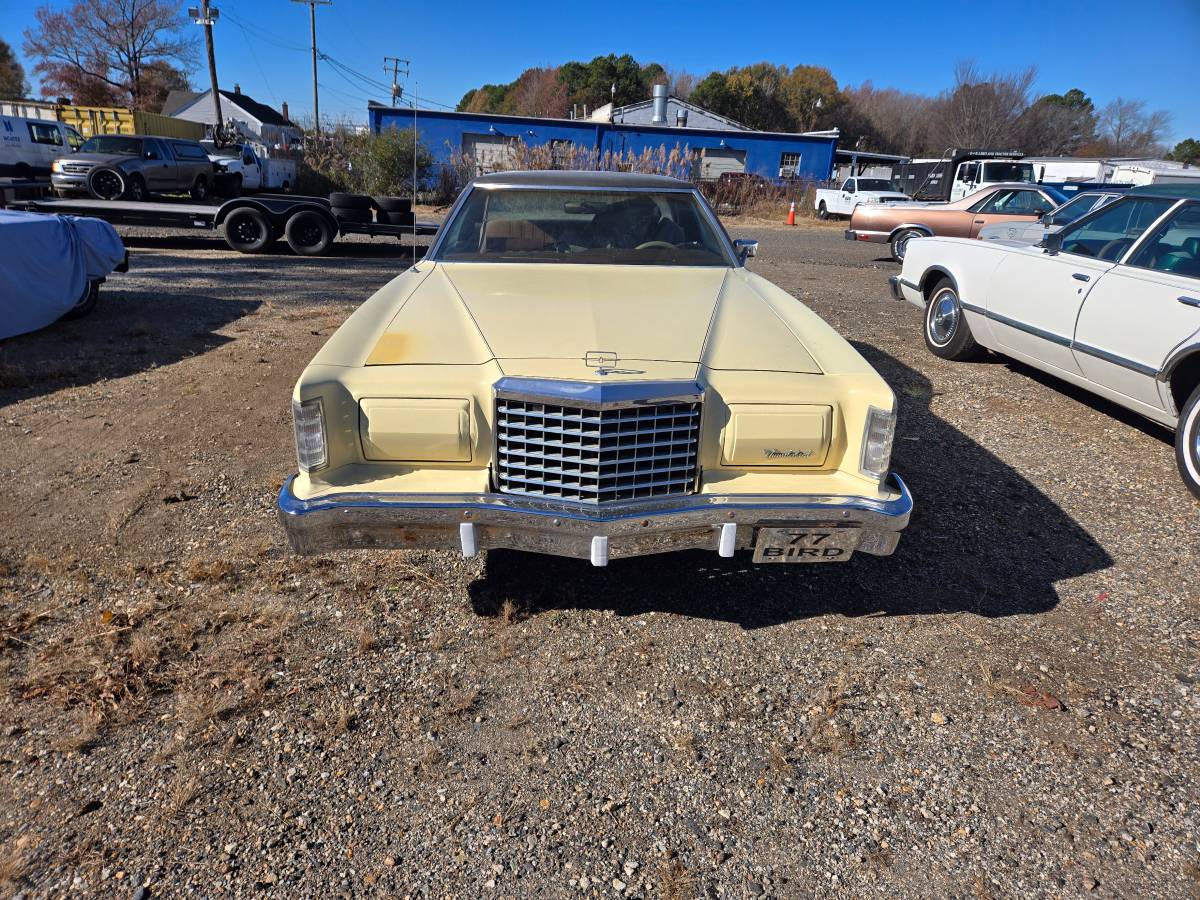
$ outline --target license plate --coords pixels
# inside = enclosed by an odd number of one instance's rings
[[[801,528],[767,527],[759,529],[754,550],[753,563],[820,563],[843,562],[849,559],[859,544],[860,528]]]

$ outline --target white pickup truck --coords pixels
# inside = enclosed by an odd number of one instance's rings
[[[817,189],[815,193],[815,208],[820,219],[827,219],[833,216],[850,216],[857,204],[866,202],[879,203],[907,202],[911,200],[909,196],[894,189],[888,179],[878,178],[850,177],[838,188]]]
[[[218,146],[211,140],[203,140],[202,144],[214,164],[218,167],[224,192],[232,196],[238,196],[243,191],[281,190],[286,193],[290,191],[296,180],[296,165],[293,160],[262,157],[249,143]]]

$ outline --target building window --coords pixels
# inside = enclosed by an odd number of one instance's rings
[[[779,177],[795,177],[802,159],[802,154],[791,152],[781,152]]]

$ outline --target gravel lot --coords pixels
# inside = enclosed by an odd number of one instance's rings
[[[827,317],[882,371],[901,399],[895,466],[911,484],[918,508],[895,557],[858,557],[845,566],[762,569],[700,553],[615,563],[604,571],[569,561],[500,553],[469,561],[430,552],[291,557],[273,515],[274,493],[294,465],[287,399],[300,369],[354,307],[406,265],[396,242],[342,243],[330,259],[235,255],[214,239],[128,232],[134,269],[110,281],[94,316],[0,343],[0,797],[0,892],[30,896],[797,897],[1199,896],[1200,558],[1196,505],[1177,478],[1168,433],[1016,363],[948,364],[925,352],[918,311],[887,298],[885,248],[845,243],[838,227],[731,224],[731,231],[762,240],[754,267]]]

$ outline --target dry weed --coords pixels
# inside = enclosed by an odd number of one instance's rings
[[[74,728],[59,734],[52,740],[52,747],[56,750],[63,753],[76,752],[83,752],[95,744],[103,718],[99,712],[81,708],[76,712]]]
[[[368,628],[364,628],[359,631],[357,639],[358,649],[359,654],[366,654],[376,649],[378,645],[378,641],[374,632]]]
[[[676,858],[662,860],[658,870],[659,896],[664,900],[689,900],[693,897],[694,879],[684,868],[681,862]]]

